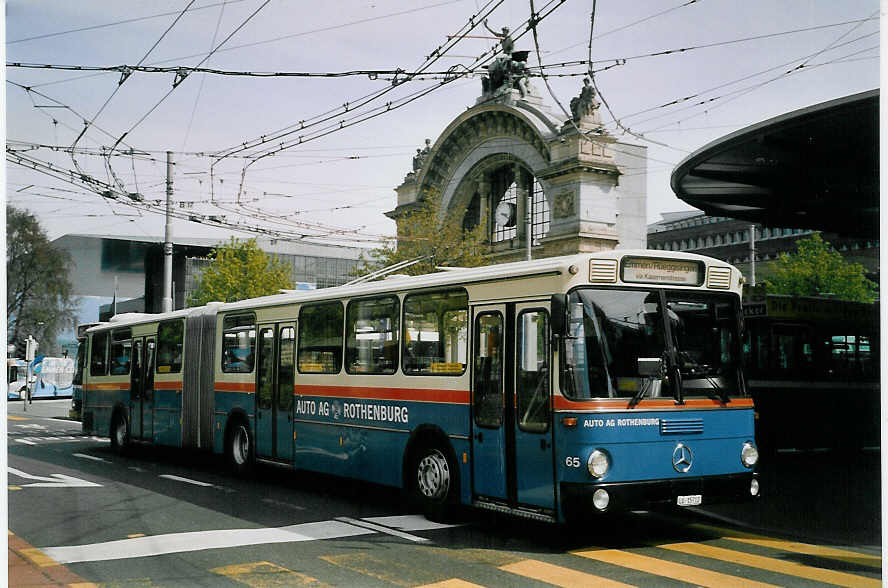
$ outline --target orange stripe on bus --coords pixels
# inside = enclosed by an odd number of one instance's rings
[[[87,391],[117,390],[128,390],[130,387],[130,382],[129,381],[125,382],[103,383],[96,383],[90,384],[85,387]]]
[[[219,391],[236,392],[255,392],[255,383],[251,382],[215,382],[215,389]]]
[[[470,404],[470,394],[468,390],[421,389],[405,388],[362,387],[346,386],[324,386],[296,385],[293,390],[296,395],[390,400],[436,402],[460,404]]]
[[[586,410],[619,409],[632,410],[666,408],[720,408],[724,407],[719,401],[707,398],[686,399],[683,405],[676,404],[675,399],[652,399],[642,400],[633,408],[629,407],[629,399],[619,399],[615,400],[609,399],[578,401],[573,401],[560,396],[554,396],[554,409],[559,410]],[[753,402],[752,398],[740,398],[731,400],[725,407],[730,408],[753,408]]]
[[[183,381],[154,381],[154,390],[179,390],[183,388]]]

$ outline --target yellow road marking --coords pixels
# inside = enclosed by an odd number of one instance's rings
[[[146,535],[143,533],[133,533],[135,534],[131,534],[127,535],[127,538],[131,539],[136,538],[143,537]]]
[[[528,578],[567,588],[572,588],[576,586],[583,586],[609,588],[625,588],[633,585],[626,584],[606,578],[535,560],[525,560],[512,564],[502,565],[499,569]]]
[[[412,587],[441,581],[441,575],[411,564],[410,561],[378,558],[365,552],[359,552],[336,555],[320,556],[320,559],[337,566],[399,586]]]
[[[878,556],[841,549],[804,543],[781,540],[743,532],[704,525],[693,525],[694,527],[715,533],[729,540],[766,547],[773,549],[832,559],[863,566],[881,569],[882,565],[882,558]]]
[[[26,557],[39,567],[45,567],[59,565],[57,562],[37,548],[29,548],[20,550],[21,554]]]
[[[725,586],[740,587],[767,587],[773,585],[753,581],[740,577],[698,568],[665,560],[624,551],[614,550],[590,550],[570,552],[575,555],[651,574],[665,577],[701,586],[720,588]]]
[[[672,544],[659,545],[660,548],[696,556],[709,558],[757,568],[821,582],[850,587],[867,586],[877,587],[882,585],[880,580],[843,572],[813,567],[795,562],[741,552],[714,546],[695,543],[678,543]]]
[[[73,583],[67,584],[68,588],[99,588],[99,585],[93,583],[87,582],[82,582],[78,583]]]
[[[416,588],[484,588],[483,586],[455,578],[439,582],[423,585]]]
[[[13,485],[9,485],[7,489],[11,491],[22,490],[22,488],[21,486]]]
[[[10,420],[21,421],[30,420],[29,418],[25,417],[11,415],[7,415],[7,419]]]
[[[333,587],[312,577],[266,561],[256,562],[219,567],[209,570],[217,574],[254,588],[265,588],[281,586],[300,586],[314,588],[331,588]]]

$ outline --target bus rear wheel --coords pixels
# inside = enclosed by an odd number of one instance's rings
[[[119,454],[123,454],[126,450],[129,443],[129,436],[127,428],[127,421],[125,416],[121,413],[117,412],[112,420],[110,435],[111,446],[114,451]]]
[[[228,437],[227,451],[229,463],[234,473],[238,475],[245,475],[251,470],[253,458],[252,451],[252,446],[249,429],[246,423],[239,421],[234,423]]]
[[[434,446],[423,446],[418,449],[414,456],[412,471],[413,479],[412,493],[414,500],[422,509],[426,517],[433,521],[449,519],[452,515],[458,498],[458,473],[455,465],[448,456],[446,451]]]

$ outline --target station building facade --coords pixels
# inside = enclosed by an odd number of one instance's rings
[[[646,244],[646,147],[622,142],[607,134],[601,124],[595,93],[587,79],[579,95],[571,101],[571,116],[560,116],[547,106],[523,73],[527,51],[516,51],[497,59],[482,82],[482,93],[474,105],[455,118],[434,142],[427,140],[425,149],[418,150],[412,169],[397,188],[397,207],[385,214],[397,222],[434,192],[441,199],[440,222],[458,222],[467,229],[483,226],[490,262],[497,263],[525,259],[529,255],[536,258],[620,248],[643,248]]]

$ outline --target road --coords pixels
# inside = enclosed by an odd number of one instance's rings
[[[33,403],[25,414],[14,402],[9,408],[8,433],[10,585],[195,586],[437,586],[451,588],[470,586],[682,586],[824,585],[879,586],[881,562],[878,547],[827,545],[750,532],[689,511],[666,514],[638,513],[578,528],[533,523],[469,512],[453,525],[434,524],[404,507],[398,491],[300,472],[260,468],[250,480],[229,475],[218,457],[139,447],[122,458],[111,452],[107,439],[80,435],[80,423],[39,415],[53,413],[49,404]]]

